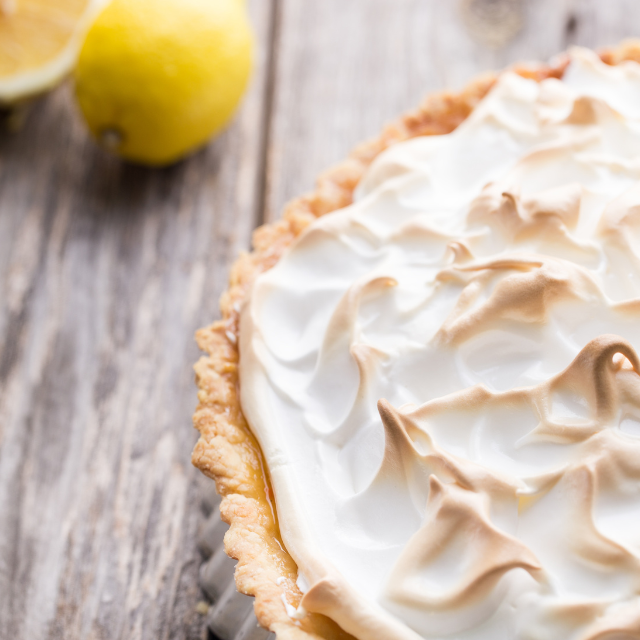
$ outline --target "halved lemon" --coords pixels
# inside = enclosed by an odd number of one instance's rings
[[[74,66],[86,30],[99,10],[109,0],[0,0],[0,104],[10,104],[45,91],[57,84]]]

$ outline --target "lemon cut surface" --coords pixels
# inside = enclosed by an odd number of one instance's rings
[[[73,67],[86,29],[92,18],[104,4],[104,0],[0,0],[0,103],[8,104],[49,89],[62,79]]]

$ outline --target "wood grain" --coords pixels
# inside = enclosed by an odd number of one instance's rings
[[[68,85],[36,104],[21,132],[0,134],[0,452],[0,637],[5,638],[202,638],[205,618],[197,613],[199,555],[195,541],[201,520],[199,477],[189,462],[196,436],[190,420],[196,402],[192,366],[199,354],[192,338],[195,329],[218,317],[218,301],[233,257],[248,245],[251,231],[257,223],[264,144],[265,57],[269,46],[271,4],[258,0],[252,3],[253,20],[262,48],[252,89],[234,125],[219,139],[187,161],[165,170],[149,170],[121,163],[100,151],[88,138],[73,105]]]
[[[475,73],[523,59],[544,59],[574,43],[597,47],[640,34],[640,5],[634,0],[522,0],[523,28],[504,48],[489,48],[461,19],[462,1],[422,0],[251,0],[250,5],[261,49],[253,86],[234,125],[223,136],[186,162],[160,172],[122,164],[94,147],[75,113],[68,85],[36,104],[21,133],[0,132],[0,638],[14,640],[48,638],[201,638],[205,619],[197,613],[199,556],[196,545],[203,482],[188,461],[195,438],[189,419],[196,401],[191,366],[198,356],[192,331],[218,317],[217,299],[226,283],[229,262],[248,245],[251,231],[260,220],[277,218],[285,201],[311,187],[315,175],[434,89],[460,86]]]
[[[344,157],[354,145],[375,135],[400,113],[414,108],[427,93],[438,89],[461,88],[473,75],[523,60],[545,60],[574,44],[595,47],[613,44],[626,37],[640,36],[640,3],[628,0],[522,0],[523,24],[521,31],[504,47],[497,49],[487,46],[471,35],[462,17],[463,0],[324,0],[318,3],[299,0],[281,0],[274,94],[273,116],[270,122],[266,201],[266,219],[276,219],[288,200],[310,189],[317,174]]]

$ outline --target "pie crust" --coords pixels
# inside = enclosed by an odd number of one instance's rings
[[[229,288],[221,297],[222,319],[198,331],[196,337],[198,345],[207,355],[200,358],[195,367],[199,403],[194,416],[194,426],[201,432],[191,460],[204,474],[215,480],[218,493],[222,496],[221,517],[231,526],[225,537],[225,549],[228,555],[238,560],[235,575],[238,591],[255,597],[255,611],[258,621],[276,634],[279,640],[339,639],[352,637],[327,618],[318,614],[310,614],[298,622],[288,615],[287,610],[298,607],[302,594],[296,584],[297,566],[285,549],[280,535],[268,472],[258,445],[242,413],[238,385],[238,337],[240,308],[246,294],[257,275],[273,266],[287,247],[315,218],[351,204],[355,187],[366,169],[376,156],[392,144],[414,137],[449,133],[459,125],[493,86],[497,77],[494,73],[475,78],[459,93],[442,92],[429,95],[419,108],[386,127],[378,138],[358,146],[348,158],[319,176],[315,191],[294,200],[287,205],[282,219],[258,228],[253,235],[253,251],[241,255],[232,267]],[[551,77],[561,78],[568,61],[567,55],[560,55],[552,65],[519,65],[511,69],[520,75],[538,81]],[[616,64],[625,60],[640,61],[640,41],[625,41],[617,47],[598,52],[606,64]]]

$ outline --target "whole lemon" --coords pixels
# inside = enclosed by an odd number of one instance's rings
[[[75,88],[77,100],[91,131],[100,142],[119,155],[132,161],[153,165],[164,165],[175,161],[202,144],[228,122],[238,104],[247,84],[252,64],[253,37],[243,0],[113,0],[99,15],[87,33],[75,71]]]

